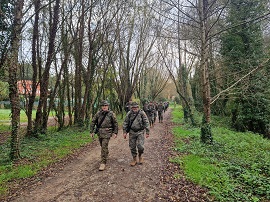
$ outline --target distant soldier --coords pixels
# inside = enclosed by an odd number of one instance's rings
[[[168,101],[166,102],[164,108],[165,106],[165,110],[166,112],[169,106],[169,102]]]
[[[109,103],[106,101],[102,101],[101,104],[101,110],[95,114],[95,115],[92,120],[90,133],[92,138],[94,137],[94,133],[98,135],[99,141],[101,148],[101,163],[99,168],[100,172],[104,170],[106,165],[109,152],[108,147],[109,141],[112,135],[116,138],[118,133],[118,125],[117,120],[115,114],[111,111],[109,109]]]
[[[164,107],[163,103],[161,102],[159,103],[157,109],[158,107],[157,111],[158,109],[158,113],[159,123],[162,123],[163,121],[163,112],[165,108]]]
[[[164,102],[164,114],[165,112],[166,111],[167,111],[169,104],[169,102]]]
[[[128,113],[130,111],[132,102],[132,99],[130,99],[129,102],[126,103],[125,108],[126,113]]]
[[[131,166],[135,166],[137,163],[137,152],[138,154],[139,159],[139,164],[143,164],[143,159],[142,155],[144,152],[144,135],[146,130],[146,138],[150,137],[149,136],[149,122],[147,116],[143,110],[139,109],[139,105],[137,103],[133,103],[131,106],[131,110],[127,114],[123,123],[123,136],[125,140],[127,136],[127,133],[129,133],[129,145],[133,159],[130,164]]]
[[[153,125],[154,121],[154,117],[155,107],[153,103],[153,102],[150,101],[148,105],[148,109],[147,114],[149,120],[150,126],[151,128]]]
[[[169,106],[169,102],[167,100],[165,108],[166,112]]]
[[[158,104],[155,102],[153,102],[154,108],[154,118],[153,123],[157,122],[156,121],[157,114]]]
[[[147,115],[148,109],[148,102],[145,102],[143,106],[143,110]]]

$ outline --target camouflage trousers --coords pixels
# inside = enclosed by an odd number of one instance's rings
[[[147,115],[149,122],[150,126],[152,126],[154,122],[154,114],[149,114]]]
[[[144,131],[139,131],[141,132],[133,133],[129,133],[129,146],[132,156],[135,157],[137,156],[137,149],[138,151],[138,155],[143,154],[144,150]]]
[[[158,111],[159,122],[162,122],[163,120],[163,112],[162,111]]]
[[[108,157],[109,152],[108,147],[109,142],[110,138],[99,138],[99,142],[101,147],[101,163],[102,163],[106,164]]]

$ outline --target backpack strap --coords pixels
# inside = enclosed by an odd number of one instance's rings
[[[103,122],[104,122],[105,118],[109,112],[108,110],[107,113],[106,111],[100,122],[99,124],[97,119],[97,129],[99,129]]]

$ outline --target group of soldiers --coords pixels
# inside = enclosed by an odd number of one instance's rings
[[[151,127],[153,126],[156,121],[156,120],[158,116],[159,123],[163,123],[163,115],[169,106],[169,102],[158,102],[148,101],[150,102],[145,102],[143,106],[143,110],[146,114],[148,118],[150,126]],[[131,108],[132,101],[131,100],[125,105],[126,112],[128,112]]]
[[[158,117],[159,123],[163,123],[163,114],[167,109],[169,105],[169,103],[167,102],[158,102],[160,103],[150,101],[149,103],[147,102],[143,105],[143,109],[144,111],[147,115],[148,119],[149,119],[150,127],[154,127],[153,126],[156,121],[157,116]]]
[[[127,114],[123,123],[123,136],[125,140],[129,134],[129,147],[133,158],[129,165],[134,166],[138,163],[142,165],[143,161],[142,155],[144,152],[144,139],[149,137],[150,129],[154,124],[158,115],[159,122],[162,123],[163,121],[163,114],[167,109],[170,103],[166,102],[165,103],[161,102],[158,103],[154,102],[145,103],[142,110],[140,109],[138,103],[130,101],[125,105]],[[105,169],[108,157],[109,152],[108,147],[109,141],[111,137],[117,138],[118,130],[118,125],[117,120],[115,115],[109,108],[109,103],[106,101],[102,101],[100,105],[101,106],[101,110],[97,112],[93,118],[91,123],[90,130],[91,137],[94,137],[94,133],[98,135],[99,141],[101,148],[101,163],[99,169],[101,172]]]

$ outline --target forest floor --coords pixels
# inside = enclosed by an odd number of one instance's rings
[[[209,201],[208,195],[206,190],[192,183],[184,177],[183,172],[178,165],[170,162],[170,158],[173,158],[176,154],[173,148],[173,135],[171,134],[170,109],[165,113],[163,123],[157,123],[150,129],[150,137],[145,140],[144,164],[132,167],[128,164],[132,160],[128,144],[128,139],[124,139],[120,130],[117,139],[110,139],[109,148],[110,154],[105,171],[99,171],[100,151],[100,147],[97,140],[90,144],[82,148],[72,155],[61,161],[52,165],[44,170],[34,177],[15,183],[9,195],[4,201],[31,202],[29,201],[42,202],[72,202],[80,201],[91,202],[140,202],[175,201],[184,202],[193,201],[197,202],[202,201]]]

